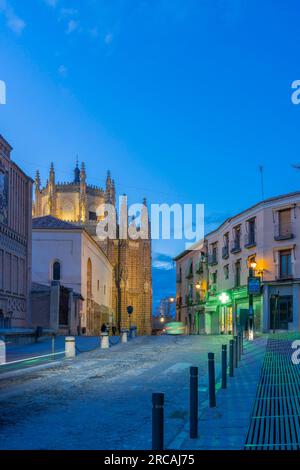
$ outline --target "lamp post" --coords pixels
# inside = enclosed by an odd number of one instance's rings
[[[254,318],[253,299],[253,295],[250,291],[249,294],[249,317],[248,336],[248,340],[253,342],[254,338]],[[253,260],[250,264],[249,269],[249,279],[253,278],[255,269],[257,265],[258,264],[254,261]]]
[[[130,304],[128,307],[127,305],[127,311],[129,319],[129,331],[131,331],[131,316],[133,312],[133,308]]]

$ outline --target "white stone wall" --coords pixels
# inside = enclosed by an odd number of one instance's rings
[[[87,262],[90,257],[92,264],[92,299],[97,303],[111,309],[112,303],[111,295],[112,287],[112,268],[109,262],[98,246],[84,230],[80,229],[76,230],[58,229],[45,229],[43,230],[33,229],[33,281],[36,282],[49,285],[52,280],[52,268],[53,264],[57,259],[61,264],[61,285],[71,288],[76,292],[81,294],[85,300],[87,297]],[[86,316],[86,299],[82,304],[82,326],[85,326]]]

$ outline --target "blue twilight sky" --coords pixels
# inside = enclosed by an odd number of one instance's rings
[[[300,173],[291,168],[291,163],[300,163],[300,107],[291,104],[291,82],[300,78],[300,5],[298,0],[120,0],[0,0],[0,79],[7,83],[7,104],[0,107],[0,131],[14,147],[13,158],[31,177],[39,167],[44,182],[51,160],[55,164],[57,179],[70,180],[77,155],[86,162],[88,182],[103,185],[107,169],[111,169],[119,193],[127,192],[130,202],[140,202],[145,195],[150,203],[205,203],[207,231],[228,216],[258,201],[261,196],[258,166],[264,165],[265,197],[300,189]],[[155,241],[153,245],[154,271],[154,299],[174,293],[174,274],[169,259],[184,248],[182,242]]]

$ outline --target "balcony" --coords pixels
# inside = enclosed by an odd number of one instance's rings
[[[222,248],[222,259],[227,259],[229,256],[229,247],[228,245],[224,245]]]
[[[210,266],[214,266],[214,265],[218,264],[217,254],[213,253],[214,254],[209,254],[208,257],[208,263]]]
[[[235,254],[236,253],[240,252],[241,250],[240,238],[238,238],[233,240],[232,239],[231,246],[231,253]]]
[[[256,239],[255,232],[248,232],[250,233],[246,233],[245,236],[244,244],[245,248],[250,248],[256,246]]]
[[[286,223],[276,224],[275,227],[274,239],[277,241],[290,239],[294,238],[294,236],[292,228],[292,223],[290,222],[288,223]]]

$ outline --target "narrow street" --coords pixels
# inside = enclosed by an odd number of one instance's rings
[[[129,343],[116,345],[109,350],[99,350],[82,354],[74,359],[43,369],[31,369],[8,378],[2,377],[0,383],[1,414],[0,419],[0,449],[151,449],[151,392],[165,392],[166,447],[184,428],[188,420],[189,368],[193,364],[199,367],[199,396],[202,403],[207,397],[207,352],[215,352],[217,377],[220,372],[220,360],[221,344],[228,344],[229,336],[200,336],[181,337],[160,336],[137,338]]]

